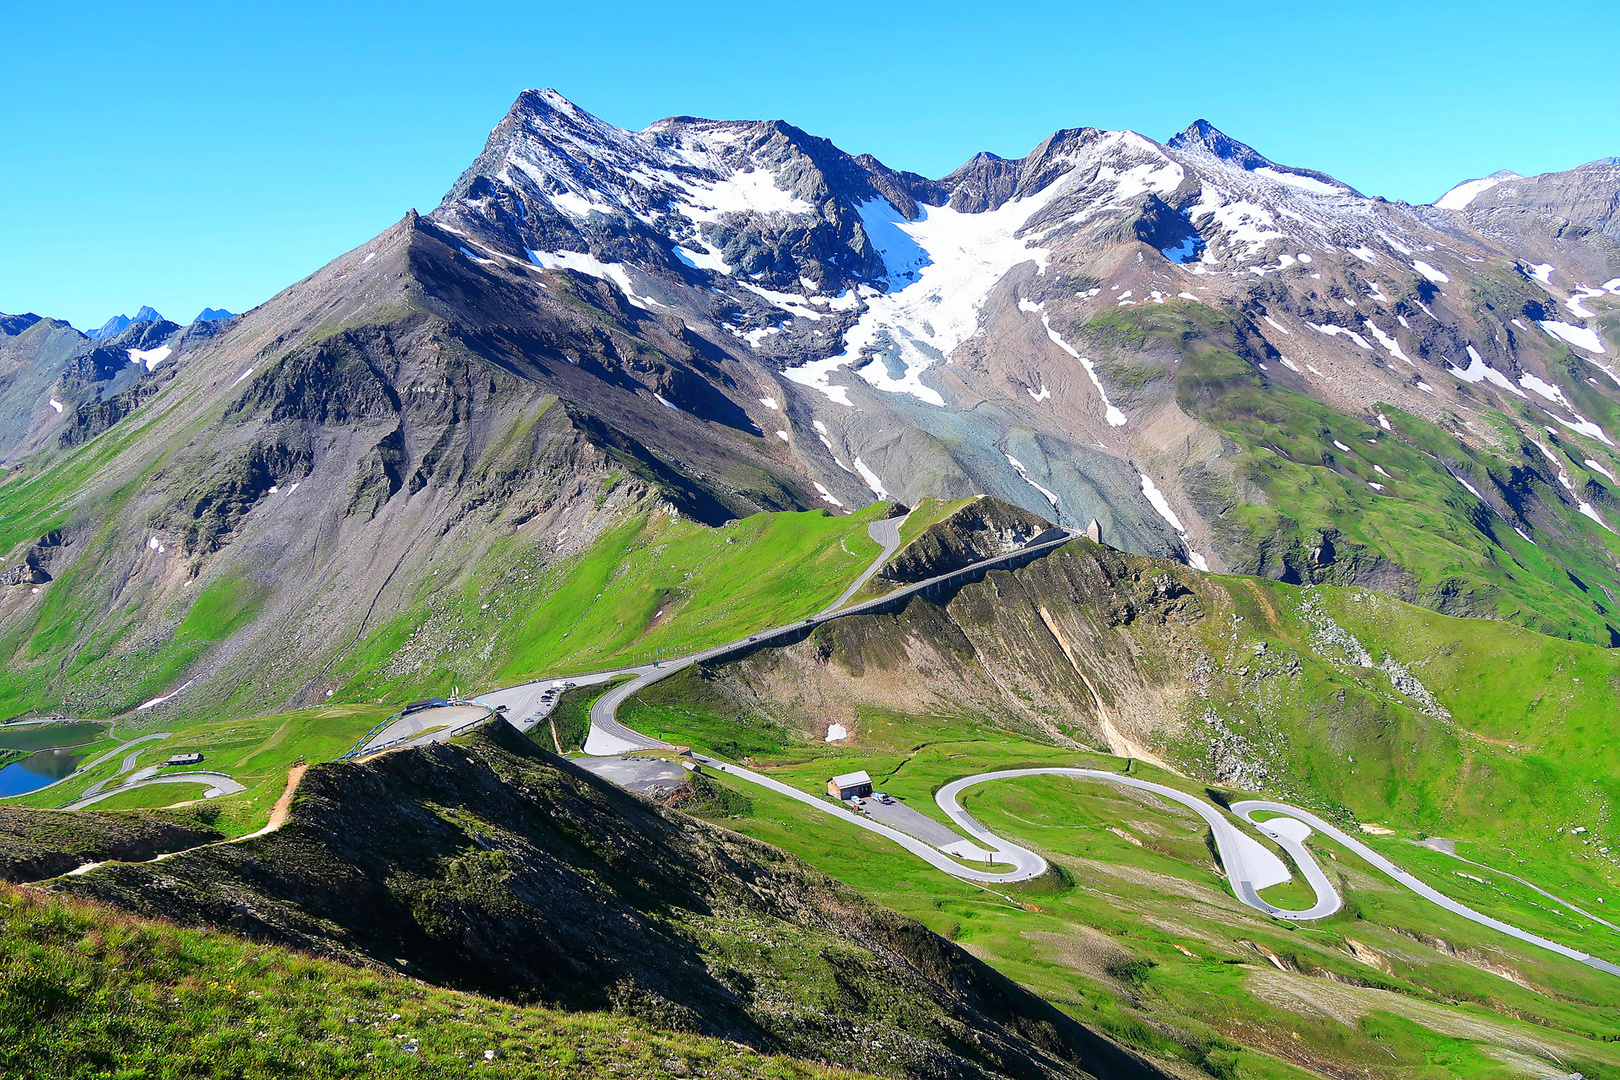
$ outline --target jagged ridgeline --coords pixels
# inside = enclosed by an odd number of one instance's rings
[[[1326,175],[1278,164],[1201,122],[1163,145],[1126,131],[1060,130],[1021,160],[982,155],[938,181],[895,171],[782,123],[669,119],[638,133],[609,126],[550,91],[525,92],[436,211],[405,220],[245,315],[179,327],[147,311],[86,336],[55,320],[8,315],[0,339],[0,404],[8,469],[0,493],[6,710],[57,706],[114,714],[193,679],[262,706],[318,704],[379,669],[385,636],[431,617],[429,595],[486,593],[504,575],[536,574],[588,549],[611,521],[646,511],[716,526],[739,515],[986,494],[1079,529],[1095,518],[1118,549],[1292,582],[1363,585],[1447,613],[1501,619],[1604,646],[1616,637],[1615,373],[1608,338],[1620,276],[1607,163],[1529,180],[1495,177],[1422,208],[1367,197]],[[457,641],[500,633],[472,618],[445,633]],[[500,668],[504,645],[494,643],[482,671]]]

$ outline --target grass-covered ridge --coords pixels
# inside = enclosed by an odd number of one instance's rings
[[[1118,710],[1154,700],[1162,725],[1146,744],[1186,776],[1131,762],[1134,772],[1203,797],[1211,786],[1275,797],[1383,831],[1363,839],[1461,903],[1556,941],[1620,962],[1620,934],[1512,879],[1515,874],[1599,917],[1620,906],[1615,720],[1620,711],[1620,655],[1597,646],[1547,637],[1505,622],[1449,617],[1366,590],[1206,575],[1077,542],[1025,568],[965,587],[941,608],[917,600],[908,614],[864,616],[824,628],[809,642],[677,677],[644,690],[621,714],[645,731],[738,758],[805,792],[821,792],[828,776],[863,767],[881,787],[943,823],[932,796],[945,781],[993,769],[1055,764],[1121,770],[1128,762],[1056,744],[1026,719],[1046,715],[1086,746],[1093,686]],[[1592,1077],[1620,1065],[1603,1036],[1620,1023],[1620,986],[1614,979],[1446,914],[1319,838],[1311,843],[1347,898],[1346,912],[1319,926],[1283,927],[1235,905],[1197,820],[1103,785],[1047,778],[976,786],[964,803],[990,829],[1044,852],[1076,883],[1072,891],[997,897],[951,881],[883,841],[749,786],[755,812],[737,827],[786,848],[974,948],[1026,984],[1142,1049],[1201,1064],[1210,1075],[1293,1076],[1289,1063],[1328,1072],[1381,1059],[1391,1076],[1418,1077],[1435,1064],[1455,1075],[1512,1077],[1501,1052],[1531,1042],[1551,1049],[1547,1067],[1572,1058]],[[904,713],[882,704],[918,681],[937,693],[935,711]],[[818,737],[829,715],[853,732],[840,746]],[[1415,845],[1442,836],[1470,863]],[[1046,627],[1062,632],[1072,654],[1040,645]],[[1267,892],[1274,901],[1304,899],[1298,883]],[[990,667],[995,686],[962,674]]]
[[[435,988],[383,971],[363,970],[211,931],[191,930],[122,915],[104,907],[0,887],[0,1074],[54,1080],[146,1076],[181,1078],[438,1077],[476,1067],[494,1077],[553,1078],[595,1075],[651,1080],[672,1075],[812,1080],[857,1074],[751,1050],[724,1040],[660,1031],[614,1013],[572,1014]]]
[[[1349,902],[1346,911],[1319,925],[1277,923],[1236,903],[1214,859],[1202,823],[1175,806],[1101,783],[1047,776],[971,788],[963,804],[986,827],[1042,852],[1069,881],[1038,890],[981,888],[946,878],[888,842],[761,789],[719,774],[711,779],[752,800],[750,814],[727,813],[727,825],[784,848],[957,941],[1080,1019],[1147,1053],[1182,1062],[1212,1077],[1304,1078],[1379,1064],[1378,1076],[1415,1079],[1441,1075],[1510,1080],[1525,1075],[1503,1057],[1527,1053],[1553,1072],[1560,1063],[1594,1078],[1616,1075],[1620,1058],[1607,1038],[1620,1018],[1620,990],[1613,979],[1458,919],[1390,883],[1331,842],[1309,842]],[[796,744],[752,763],[776,779],[815,792],[830,774],[864,767],[879,786],[926,815],[943,821],[932,796],[948,780],[988,769],[1059,765],[1125,771],[1202,796],[1205,786],[1144,764],[1052,746],[966,717],[904,715],[871,710],[864,715],[858,747]],[[1373,841],[1385,853],[1457,899],[1554,939],[1613,957],[1615,937],[1571,912],[1556,914],[1545,899],[1501,877],[1392,837]],[[1273,900],[1297,899],[1298,884],[1269,891]],[[1584,904],[1602,912],[1589,885],[1579,893]]]
[[[461,682],[465,688],[505,685],[531,678],[590,671],[703,649],[816,613],[833,600],[880,553],[865,527],[882,514],[883,503],[842,517],[820,511],[758,514],[713,528],[640,504],[614,520],[579,551],[554,562],[539,562],[530,549],[501,550],[479,565],[426,579],[409,610],[375,630],[344,664],[349,682],[337,698],[395,699]],[[456,631],[477,631],[470,639]]]

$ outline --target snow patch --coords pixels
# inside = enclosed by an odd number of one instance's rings
[[[1414,362],[1403,352],[1397,339],[1387,334],[1369,320],[1364,320],[1364,325],[1373,336],[1391,355],[1415,367]]]
[[[1606,350],[1603,343],[1595,331],[1556,320],[1539,320],[1538,324],[1551,335],[1570,344],[1594,353],[1603,354]]]
[[[1526,373],[1520,376],[1519,384],[1549,400],[1562,405],[1566,408],[1573,410],[1572,406],[1559,387],[1546,382],[1531,374]]]
[[[1574,420],[1565,420],[1554,413],[1544,410],[1559,424],[1569,429],[1610,446],[1614,445],[1601,427],[1571,410]]]
[[[1331,324],[1318,324],[1307,322],[1307,326],[1327,336],[1345,335],[1352,339],[1357,345],[1368,351],[1374,351],[1372,345],[1357,332]]]
[[[1534,279],[1545,285],[1551,285],[1551,277],[1557,268],[1552,264],[1535,264],[1526,262],[1523,267]]]
[[[775,397],[763,397],[758,399],[763,406],[774,411],[779,411],[779,405]]]
[[[829,724],[827,733],[824,741],[829,742],[841,741],[848,738],[848,732],[845,726],[837,723]]]
[[[1105,407],[1105,420],[1111,426],[1123,426],[1128,422],[1125,414],[1111,403],[1090,359],[1082,356],[1062,338],[1060,334],[1050,326],[1049,316],[1042,315],[1042,323],[1050,339],[1071,356],[1080,362],[1097,391]]]
[[[858,455],[853,461],[855,469],[878,498],[887,500],[890,494],[876,473],[863,463]]]
[[[1032,479],[1023,463],[1009,454],[1003,453],[1007,460],[1014,468],[1023,480],[1042,494],[1055,509],[1059,508],[1059,501],[1056,494]]]
[[[731,273],[730,268],[723,258],[706,250],[700,250],[678,245],[672,249],[677,259],[690,268],[707,270],[729,275]]]
[[[173,350],[167,345],[150,350],[130,349],[126,350],[130,362],[144,366],[149,373],[172,355]]]
[[[1465,370],[1448,363],[1448,369],[1452,375],[1462,381],[1475,384],[1488,381],[1522,398],[1528,398],[1526,394],[1507,377],[1486,363],[1474,347],[1470,344],[1467,348],[1470,359],[1469,367]]]
[[[1142,484],[1143,493],[1154,508],[1176,531],[1185,545],[1187,540],[1186,531],[1180,519],[1171,508],[1163,494],[1146,474],[1139,474]],[[1187,550],[1190,564],[1202,572],[1209,572],[1207,560],[1189,546]]]
[[[1049,399],[1052,395],[1050,390],[1042,380],[1040,387],[1038,394],[1035,390],[1026,387],[1027,391],[1033,399],[1037,402]]]
[[[1288,329],[1279,323],[1269,315],[1264,315],[1264,320],[1275,329],[1287,335],[1292,333]]]
[[[167,694],[149,700],[137,706],[137,710],[141,711],[153,708],[169,700],[178,695],[190,686],[196,680],[188,680],[182,686]]]
[[[1414,260],[1412,264],[1413,268],[1434,284],[1448,284],[1450,280],[1449,276],[1437,268],[1422,260]]]
[[[1607,531],[1614,532],[1604,521],[1590,504],[1585,502],[1580,502],[1577,506],[1578,512],[1594,521]]]
[[[1142,484],[1142,490],[1144,495],[1157,512],[1179,533],[1185,533],[1185,527],[1173,510],[1164,496],[1151,479],[1145,474],[1139,474]]]
[[[1343,188],[1309,177],[1264,166],[1253,170],[1253,173],[1295,188],[1320,194],[1345,195]]]
[[[1602,464],[1593,459],[1587,458],[1582,462],[1586,467],[1601,474],[1612,482],[1618,482],[1614,473]]]
[[[834,397],[841,389],[830,382],[832,371],[847,364],[878,390],[911,394],[932,405],[944,406],[943,396],[920,381],[923,373],[977,331],[981,307],[993,286],[1015,266],[1032,260],[1043,273],[1050,253],[1017,236],[1036,212],[1070,190],[1072,184],[1059,181],[1032,197],[1012,200],[996,210],[971,215],[945,207],[920,206],[921,218],[909,222],[882,197],[858,205],[863,228],[878,250],[887,271],[891,291],[873,296],[857,322],[846,332],[844,353],[785,371],[787,377]]]
[[[1472,200],[1485,191],[1496,186],[1505,180],[1518,177],[1489,177],[1468,181],[1458,185],[1446,193],[1432,205],[1437,208],[1458,211],[1463,210]]]
[[[49,398],[48,401],[49,406],[55,410],[59,414],[63,412],[64,407],[62,403],[53,398]]]
[[[547,253],[525,249],[531,261],[542,268],[569,270],[607,281],[617,286],[631,305],[646,310],[652,310],[649,305],[664,306],[657,301],[637,294],[624,264],[618,263],[604,263],[588,253],[571,252]]]
[[[816,489],[822,499],[836,506],[842,507],[844,504],[830,493],[829,490],[819,483],[812,481],[813,485]]]
[[[1592,289],[1584,285],[1576,285],[1575,293],[1564,301],[1566,307],[1578,318],[1589,319],[1597,317],[1597,313],[1586,308],[1581,301],[1607,295],[1607,289]]]

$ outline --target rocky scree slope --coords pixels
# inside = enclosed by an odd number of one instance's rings
[[[1527,545],[1544,541],[1578,569],[1584,589],[1553,572],[1551,585],[1585,610],[1575,634],[1606,642],[1608,598],[1595,595],[1587,575],[1613,576],[1614,375],[1602,322],[1620,266],[1602,233],[1601,194],[1614,180],[1594,163],[1580,184],[1598,194],[1557,204],[1571,215],[1593,217],[1578,265],[1548,279],[1536,228],[1500,226],[1488,235],[1465,213],[1371,199],[1321,172],[1280,165],[1201,121],[1163,145],[1129,132],[1061,130],[1020,160],[982,154],[938,182],[898,173],[778,122],[718,122],[678,116],[633,133],[602,122],[552,91],[525,92],[480,155],[433,216],[475,243],[492,273],[524,262],[612,283],[631,305],[678,317],[726,351],[772,367],[778,384],[745,406],[764,430],[774,427],[834,498],[956,496],[987,492],[1076,526],[1096,517],[1119,547],[1250,573],[1298,574],[1256,551],[1277,544],[1318,548],[1299,493],[1255,482],[1252,458],[1278,439],[1266,426],[1212,417],[1192,404],[1220,396],[1234,372],[1179,371],[1181,360],[1214,349],[1230,353],[1266,400],[1314,402],[1309,435],[1334,452],[1333,428],[1369,423],[1428,454],[1413,476],[1365,468],[1356,497],[1443,518],[1477,561],[1511,563],[1546,581],[1545,568],[1525,566]],[[1392,534],[1362,545],[1402,580],[1435,578],[1438,561]],[[1479,612],[1505,616],[1542,606],[1513,585],[1518,572],[1486,572]],[[1233,508],[1276,505],[1279,520],[1257,525]],[[1424,581],[1408,597],[1444,605],[1447,588]],[[1499,493],[1484,474],[1514,477],[1515,490]]]
[[[551,290],[539,281],[488,281],[458,253],[454,237],[413,214],[376,241],[203,340],[185,344],[122,394],[74,413],[87,418],[12,470],[0,492],[7,567],[28,566],[26,577],[0,597],[0,641],[15,669],[13,707],[46,702],[102,712],[124,711],[190,680],[263,704],[317,702],[344,682],[336,661],[445,567],[462,586],[494,552],[543,564],[572,555],[631,506],[715,523],[760,510],[801,509],[818,500],[784,462],[780,441],[762,438],[721,389],[733,376],[676,328],[648,318],[625,329],[602,318],[596,281]],[[194,629],[185,621],[203,595],[222,616]]]
[[[351,962],[396,967],[431,983],[579,1010],[614,1009],[664,1027],[724,1037],[762,1048],[895,1075],[923,1077],[1156,1076],[1158,1071],[1060,1013],[914,922],[882,909],[777,850],[648,802],[583,773],[499,723],[461,742],[395,752],[364,763],[316,765],[304,778],[287,825],[274,834],[245,843],[205,848],[153,864],[111,864],[53,885],[56,890],[195,925],[210,925]]]

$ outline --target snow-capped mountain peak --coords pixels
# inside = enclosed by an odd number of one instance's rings
[[[1199,119],[1165,144],[1171,149],[1215,158],[1229,165],[1298,189],[1324,195],[1347,195],[1360,197],[1360,192],[1324,173],[1313,170],[1282,165],[1262,155],[1252,147],[1228,136],[1206,120]]]
[[[1461,211],[1476,197],[1489,189],[1509,180],[1522,179],[1520,175],[1507,170],[1500,170],[1487,177],[1465,181],[1451,189],[1433,203],[1434,208]]]

